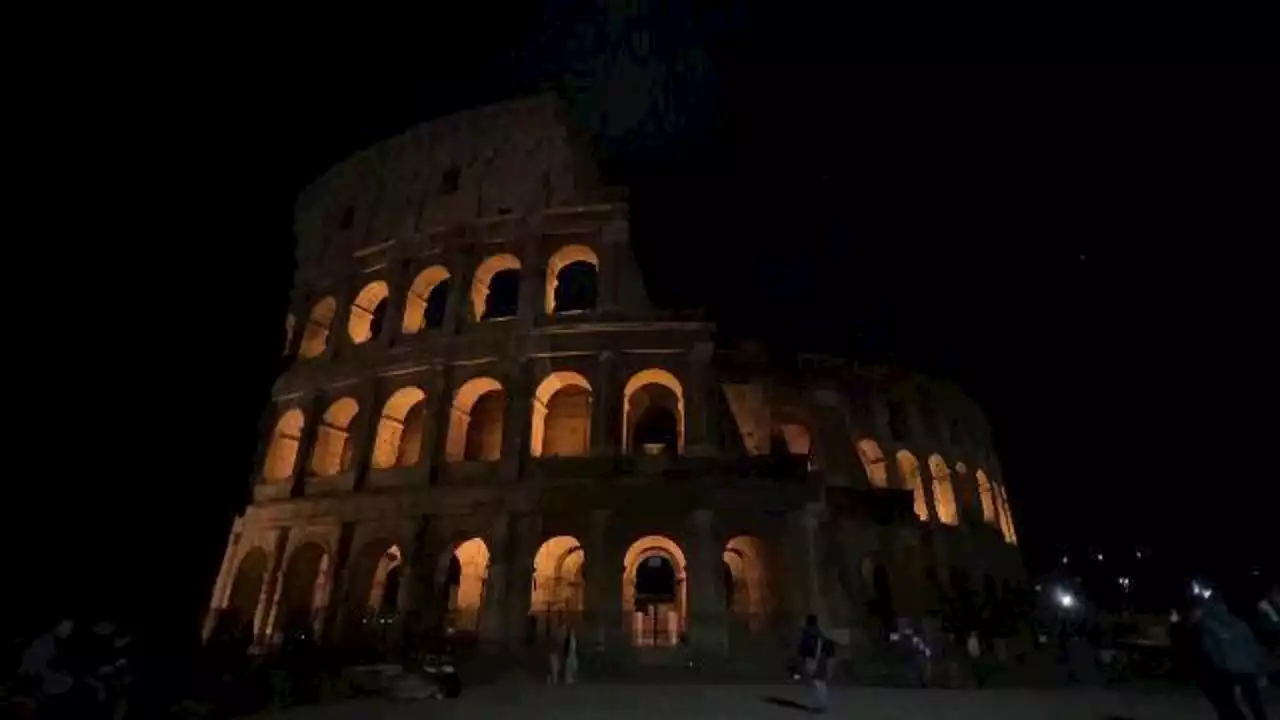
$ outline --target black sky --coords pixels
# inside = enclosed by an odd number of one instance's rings
[[[13,527],[32,592],[19,598],[33,617],[61,607],[146,602],[154,624],[194,624],[219,561],[230,518],[244,501],[262,413],[277,366],[292,266],[291,205],[299,186],[357,149],[439,114],[546,88],[564,93],[593,132],[609,179],[632,189],[633,238],[656,300],[669,306],[703,306],[726,329],[776,342],[904,363],[957,379],[988,410],[1030,564],[1043,567],[1063,543],[1153,547],[1188,570],[1246,563],[1264,547],[1269,477],[1271,287],[1268,245],[1274,234],[1275,118],[1261,70],[1233,67],[856,65],[836,46],[821,52],[775,37],[769,22],[730,4],[594,22],[590,5],[553,2],[483,32],[430,28],[410,53],[300,51],[265,69],[230,64],[185,83],[95,84],[92,113],[62,119],[53,133],[88,149],[71,163],[43,163],[29,178],[49,196],[28,213],[81,240],[64,258],[23,244],[23,262],[73,270],[77,280],[33,326],[53,359],[46,401],[30,414],[47,479],[29,488],[35,534]]]

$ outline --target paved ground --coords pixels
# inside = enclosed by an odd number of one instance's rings
[[[538,720],[558,718],[577,720],[676,720],[682,718],[705,720],[793,720],[809,716],[793,704],[807,699],[801,686],[651,685],[584,685],[569,687],[549,687],[533,685],[491,685],[467,689],[462,698],[450,701],[420,701],[360,700],[319,707],[297,709],[267,716],[273,720],[415,720],[459,718],[469,720]],[[950,720],[1108,720],[1118,718],[1137,720],[1210,720],[1214,715],[1204,699],[1190,690],[1157,692],[1121,691],[1082,688],[972,691],[833,688],[831,717],[864,720],[909,720],[943,718]]]

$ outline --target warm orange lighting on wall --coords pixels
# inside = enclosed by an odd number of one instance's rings
[[[568,265],[575,262],[588,262],[599,271],[599,261],[594,251],[585,245],[574,244],[561,247],[552,255],[548,262],[546,272],[544,300],[544,307],[547,314],[552,314],[556,311],[555,302],[555,291],[559,283],[559,273]]]
[[[588,455],[590,446],[590,426],[591,388],[586,378],[576,372],[566,371],[557,371],[549,374],[539,385],[535,391],[532,403],[530,438],[530,452],[533,457],[552,456],[570,457]]]
[[[499,272],[507,270],[519,270],[521,266],[519,259],[514,255],[506,253],[487,257],[476,269],[471,290],[472,312],[474,320],[478,322],[483,319],[487,306],[490,284],[494,276]]]

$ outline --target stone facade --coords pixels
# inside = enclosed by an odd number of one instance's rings
[[[266,648],[302,627],[324,642],[350,642],[378,627],[451,628],[493,649],[517,650],[570,625],[587,646],[621,659],[683,647],[742,658],[789,643],[804,614],[817,613],[836,636],[871,633],[871,613],[919,620],[936,606],[938,593],[971,579],[999,589],[1023,577],[1012,519],[982,412],[953,386],[908,373],[805,358],[788,372],[764,369],[745,348],[716,348],[709,323],[654,311],[631,254],[625,193],[600,186],[589,156],[554,99],[537,98],[469,111],[425,124],[338,165],[301,193],[297,208],[298,264],[283,371],[266,414],[253,503],[235,523],[213,594],[206,632],[229,616]]]

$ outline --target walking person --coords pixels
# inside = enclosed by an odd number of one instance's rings
[[[797,653],[801,661],[801,672],[811,686],[813,695],[812,711],[816,714],[826,713],[829,708],[828,680],[830,679],[831,665],[830,658],[834,648],[831,640],[826,637],[820,629],[816,615],[808,614],[802,631]]]
[[[1209,677],[1203,685],[1205,692],[1221,720],[1237,720],[1245,718],[1236,700],[1237,691],[1255,720],[1266,720],[1267,716],[1261,696],[1260,681],[1263,665],[1261,649],[1248,625],[1232,614],[1218,598],[1206,598],[1192,609],[1191,619],[1197,631],[1200,645],[1208,662]]]

